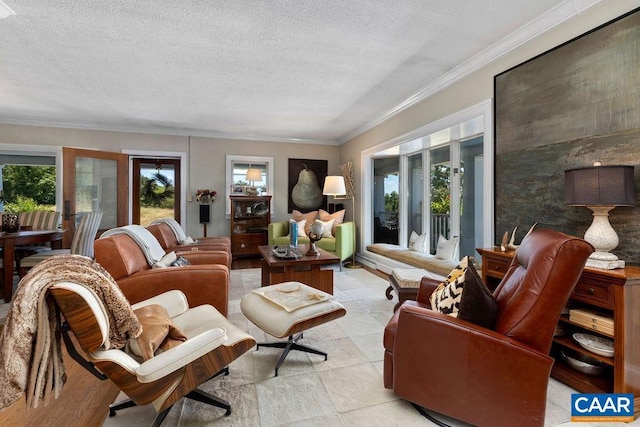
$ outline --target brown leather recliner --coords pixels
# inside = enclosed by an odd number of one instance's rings
[[[166,252],[174,251],[180,255],[184,255],[184,252],[206,251],[219,252],[224,252],[227,260],[227,267],[231,269],[231,263],[232,259],[230,238],[226,237],[210,237],[198,238],[194,244],[182,244],[178,241],[176,236],[169,225],[165,223],[157,223],[146,227],[157,240]]]
[[[554,331],[562,310],[581,274],[587,258],[593,251],[593,247],[584,240],[546,229],[537,229],[524,239],[502,281],[494,292],[497,302],[497,317],[494,330],[489,330],[468,322],[430,310],[429,298],[438,283],[426,278],[422,280],[417,300],[404,302],[389,322],[384,333],[384,386],[393,390],[396,395],[427,409],[479,426],[542,426],[544,422],[548,382],[554,359],[549,356]]]
[[[189,252],[182,255],[194,265],[156,269],[150,267],[144,254],[138,245],[128,234],[118,234],[112,236],[99,239],[95,241],[95,258],[113,277],[131,304],[144,300],[173,289],[181,290],[186,296],[191,307],[208,304],[213,306],[226,317],[228,309],[229,281],[229,270],[226,265],[221,263],[216,264],[204,262],[218,256],[205,251]]]

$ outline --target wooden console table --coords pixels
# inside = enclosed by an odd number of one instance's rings
[[[585,308],[596,309],[614,319],[614,332],[613,336],[593,330],[570,321],[568,315],[562,315],[558,324],[568,331],[565,335],[554,338],[551,354],[556,360],[550,375],[583,393],[633,393],[635,397],[635,412],[640,412],[640,346],[638,342],[640,335],[640,317],[638,313],[640,305],[640,268],[628,266],[624,269],[608,270],[585,268],[570,298],[568,305],[572,308]],[[514,251],[502,252],[493,247],[486,249],[477,249],[482,256],[482,268],[483,280],[491,287],[495,287],[503,277],[514,255]],[[565,348],[589,355],[612,367],[609,372],[601,376],[589,376],[573,369],[562,358],[560,351]],[[605,357],[592,353],[580,346],[571,336],[577,332],[599,335],[614,341],[614,357]]]

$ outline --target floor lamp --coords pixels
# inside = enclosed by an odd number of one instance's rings
[[[347,198],[347,192],[345,184],[344,176],[326,176],[323,191],[323,195],[332,196],[336,200],[343,200]],[[354,246],[353,259],[351,264],[345,264],[345,267],[350,268],[359,268],[361,267],[355,264],[355,247],[356,243],[355,238],[355,216],[354,218],[354,225],[353,242]],[[355,201],[354,203],[354,213],[355,211]]]

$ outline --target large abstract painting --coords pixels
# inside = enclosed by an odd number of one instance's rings
[[[289,192],[288,211],[298,210],[302,212],[308,212],[317,210],[320,208],[326,209],[327,198],[322,194],[324,182],[328,172],[328,160],[298,159],[289,159]]]
[[[495,121],[495,241],[500,242],[504,233],[518,227],[517,242],[533,223],[582,237],[592,220],[591,211],[581,207],[564,206],[564,171],[571,168],[590,166],[597,161],[610,165],[619,164],[635,166],[636,194],[639,187],[640,163],[640,12],[636,10],[494,77]],[[615,253],[630,264],[640,264],[640,207],[618,207],[610,213],[611,224],[621,237]]]

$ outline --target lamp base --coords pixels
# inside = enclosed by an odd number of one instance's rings
[[[610,224],[608,212],[616,206],[586,206],[593,211],[593,222],[586,232],[583,239],[592,244],[595,250],[588,259],[586,265],[588,267],[609,270],[625,267],[625,262],[610,252],[617,247],[619,241],[617,234]]]
[[[347,263],[343,265],[345,268],[352,269],[357,269],[362,268],[362,266],[358,264],[352,263]]]
[[[585,266],[588,267],[600,269],[611,270],[625,267],[625,261],[623,260],[607,261],[591,259],[588,259]]]

